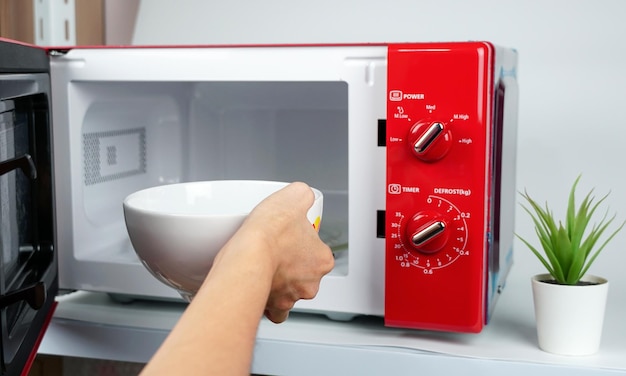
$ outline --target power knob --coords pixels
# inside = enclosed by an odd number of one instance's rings
[[[412,248],[423,253],[429,254],[436,253],[444,247],[448,241],[449,233],[447,227],[447,223],[442,215],[435,212],[428,211],[416,214],[407,225],[406,234],[408,241]]]
[[[408,139],[412,153],[418,158],[426,162],[432,162],[440,159],[444,157],[450,149],[452,144],[452,137],[450,131],[445,123],[437,121],[425,121],[416,122],[411,128]]]

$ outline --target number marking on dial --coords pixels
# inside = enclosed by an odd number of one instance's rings
[[[390,226],[395,230],[393,238],[397,243],[395,248],[402,253],[402,262],[403,266],[414,266],[423,269],[425,274],[432,274],[434,270],[445,268],[463,256],[469,256],[470,253],[466,249],[468,239],[466,219],[470,217],[469,213],[460,211],[453,203],[439,196],[429,195],[426,200],[426,205],[425,209],[432,208],[444,214],[448,222],[447,231],[452,231],[452,236],[449,237],[448,244],[440,251],[433,254],[424,254],[406,245],[404,241],[403,230],[405,226],[405,218],[404,214],[396,213],[398,220]]]

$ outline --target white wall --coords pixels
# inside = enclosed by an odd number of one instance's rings
[[[105,44],[110,45],[122,45],[131,44],[134,28],[135,21],[140,1],[141,0],[105,0],[104,6],[105,18]]]
[[[518,49],[520,57],[519,81],[521,86],[518,168],[518,189],[526,188],[534,197],[550,200],[556,212],[562,212],[570,185],[579,173],[583,174],[580,193],[596,186],[598,194],[612,192],[608,200],[620,220],[626,219],[626,177],[623,166],[626,155],[626,2],[618,0],[593,1],[571,0],[538,1],[443,0],[435,1],[403,0],[318,0],[314,1],[264,0],[184,1],[148,0],[140,5],[134,39],[135,44],[362,42],[478,40],[486,40]],[[611,296],[626,297],[626,274],[622,270],[626,262],[626,231],[622,231],[591,270],[612,280]],[[518,241],[513,278],[526,278],[542,269]],[[520,209],[516,216],[516,232],[532,237],[531,221]]]

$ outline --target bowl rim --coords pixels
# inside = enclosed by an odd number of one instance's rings
[[[153,191],[165,189],[176,186],[189,185],[201,185],[239,183],[247,184],[252,183],[260,185],[273,185],[277,186],[276,191],[281,189],[290,184],[289,182],[266,180],[260,180],[246,179],[242,180],[232,179],[226,179],[222,180],[204,180],[170,183],[156,185],[138,190],[127,195],[123,201],[123,207],[125,215],[128,210],[139,212],[144,214],[162,217],[179,217],[202,218],[214,217],[214,218],[247,216],[251,210],[224,214],[198,213],[179,213],[165,212],[161,210],[156,210],[146,207],[130,205],[129,201],[135,198],[139,195],[144,194],[148,191]],[[311,187],[315,195],[314,201],[319,200],[323,196],[322,192],[318,189]],[[265,197],[258,202],[260,203]]]

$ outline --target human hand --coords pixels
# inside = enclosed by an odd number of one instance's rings
[[[266,245],[267,257],[271,258],[274,268],[270,292],[265,309],[265,316],[273,322],[278,323],[285,321],[294,305],[299,299],[311,299],[315,297],[322,277],[332,270],[335,262],[330,248],[320,240],[319,236],[306,216],[308,210],[314,202],[314,194],[308,185],[296,181],[265,199],[252,211],[240,229],[240,233],[255,232]]]
[[[204,282],[178,322],[144,370],[144,375],[181,374],[245,374],[249,372],[260,318],[265,314],[272,322],[279,323],[286,320],[290,310],[298,299],[311,299],[317,294],[321,278],[333,268],[334,260],[331,250],[320,239],[306,215],[314,200],[314,192],[305,183],[292,183],[264,200],[255,207],[237,231],[218,253]]]

